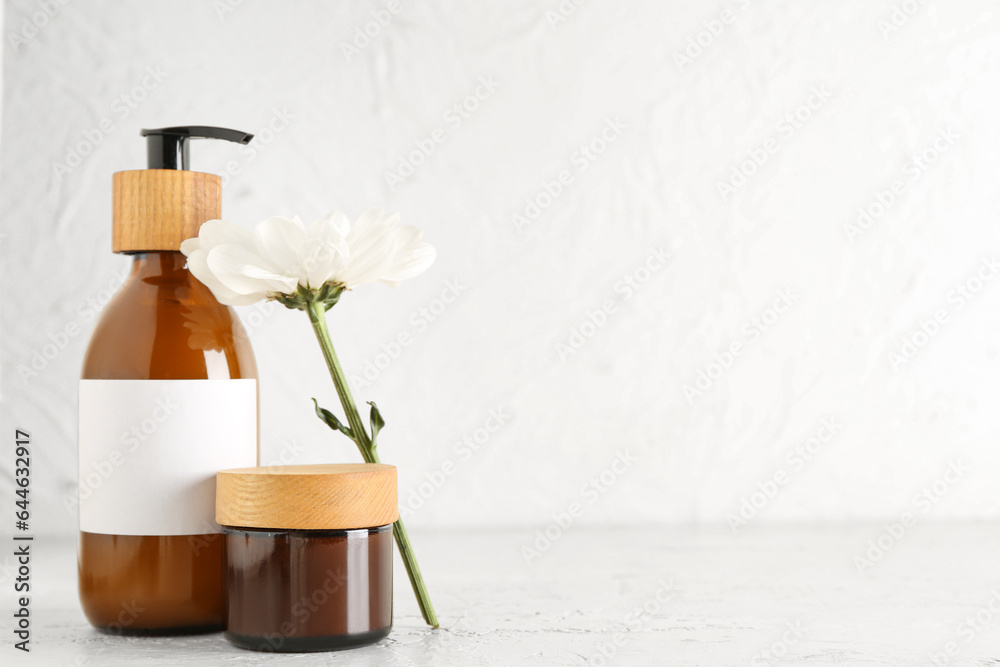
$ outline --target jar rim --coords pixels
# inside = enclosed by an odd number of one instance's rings
[[[383,525],[342,529],[330,529],[326,528],[316,529],[283,528],[267,527],[253,527],[221,525],[222,533],[227,534],[245,533],[278,535],[299,534],[316,537],[332,534],[343,534],[362,531],[371,532],[383,532],[391,530],[392,523]]]

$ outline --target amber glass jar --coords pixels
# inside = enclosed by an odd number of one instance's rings
[[[238,469],[219,472],[217,484],[217,519],[225,532],[228,569],[227,640],[240,647],[261,651],[294,652],[334,650],[369,644],[388,636],[392,625],[392,523],[397,517],[396,468],[385,464],[341,464]]]
[[[225,541],[214,521],[214,472],[239,461],[256,464],[256,365],[247,337],[233,310],[222,304],[185,269],[185,257],[177,251],[135,253],[129,277],[102,314],[91,339],[83,366],[80,399],[81,420],[79,586],[81,603],[87,619],[100,630],[124,634],[173,634],[222,630],[224,625]],[[163,484],[168,469],[184,486]],[[199,474],[192,466],[215,466]]]

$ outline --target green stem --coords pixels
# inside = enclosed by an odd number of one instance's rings
[[[333,347],[327,327],[324,304],[310,301],[306,307],[312,325],[334,383],[356,444],[364,460],[368,463],[380,463],[375,444],[374,444],[366,431],[356,406],[345,375]],[[432,627],[437,628],[439,624],[405,527],[401,518],[394,523],[393,534],[424,619]]]

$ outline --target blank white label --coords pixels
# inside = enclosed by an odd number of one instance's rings
[[[122,535],[185,535],[218,532],[215,520],[215,478],[218,470],[257,465],[257,385],[255,379],[219,380],[80,380],[79,431],[80,529],[85,532]]]

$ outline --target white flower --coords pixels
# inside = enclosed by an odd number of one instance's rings
[[[185,240],[179,249],[188,257],[188,268],[196,278],[209,287],[220,302],[227,305],[246,305],[262,299],[297,295],[300,287],[313,293],[330,284],[339,290],[377,281],[394,287],[402,280],[416,276],[428,268],[435,258],[436,250],[429,244],[421,242],[422,231],[416,226],[396,226],[400,215],[374,209],[363,214],[352,226],[343,213],[333,212],[306,227],[298,218],[271,217],[259,223],[252,232],[222,220],[210,220],[201,226],[198,237]]]

